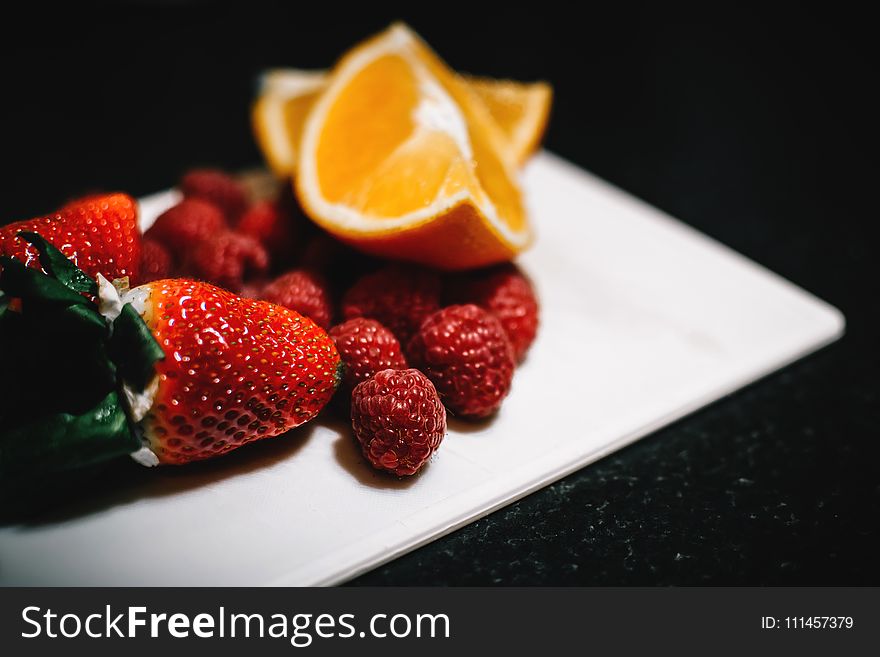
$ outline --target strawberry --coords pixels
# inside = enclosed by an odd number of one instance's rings
[[[530,282],[520,270],[512,262],[501,265],[465,274],[454,295],[457,303],[473,303],[487,310],[498,318],[513,346],[515,359],[521,362],[537,334],[539,308],[534,290]]]
[[[92,196],[68,203],[57,212],[48,216],[16,222],[0,227],[0,254],[16,258],[29,267],[40,268],[38,249],[16,235],[23,230],[37,233],[58,249],[89,276],[94,277],[100,273],[110,279],[126,277],[137,278],[141,253],[141,236],[138,223],[136,202],[129,195],[118,193],[106,195]]]
[[[341,380],[341,360],[332,339],[312,321],[293,311],[267,302],[243,298],[210,284],[183,279],[166,279],[135,288],[123,295],[123,300],[131,300],[166,355],[156,366],[158,385],[151,405],[141,423],[146,441],[160,463],[179,464],[221,455],[256,439],[277,436],[313,418],[329,400]]]
[[[171,254],[161,243],[149,238],[145,238],[142,242],[142,248],[139,283],[147,282],[164,278],[171,276],[173,269],[173,263]]]
[[[274,258],[289,259],[295,247],[292,221],[290,216],[282,210],[279,203],[266,200],[255,203],[244,212],[236,226],[236,232],[254,237]]]
[[[329,334],[333,338],[345,366],[344,389],[349,392],[358,384],[370,378],[380,371],[388,369],[402,370],[407,368],[406,360],[402,353],[400,344],[394,334],[376,320],[365,318],[353,318],[331,328]]]
[[[178,261],[182,261],[190,250],[197,244],[210,238],[218,233],[228,230],[227,224],[222,211],[211,203],[200,199],[186,199],[161,214],[144,235],[164,245]]]
[[[325,330],[329,328],[332,318],[333,308],[327,284],[321,275],[313,271],[302,269],[298,269],[287,272],[275,279],[262,289],[259,298],[289,308],[311,319]]]
[[[352,426],[365,458],[376,468],[401,476],[413,475],[424,466],[439,446],[446,432],[446,414],[433,383],[416,369],[390,370],[379,371],[370,379],[357,385],[352,394],[351,409]]]
[[[392,331],[402,344],[407,344],[408,340],[418,329],[424,319],[439,308],[441,285],[439,276],[431,270],[408,265],[392,264],[360,278],[345,294],[342,301],[342,311],[344,318],[367,317],[376,319]]]
[[[448,306],[427,318],[409,344],[408,353],[412,365],[422,370],[434,383],[445,405],[455,414],[465,418],[484,418],[497,411],[510,389],[515,365],[510,341],[497,318],[475,304]]]
[[[234,291],[240,290],[246,278],[259,277],[265,274],[269,266],[269,257],[265,250],[256,240],[249,236],[230,231],[223,231],[195,245],[185,262],[184,266],[188,275],[203,279]]]
[[[262,301],[246,299],[207,283],[181,279],[162,279],[129,290],[123,278],[112,284],[100,274],[93,280],[36,232],[22,232],[19,236],[36,249],[41,267],[29,267],[15,258],[0,255],[0,357],[17,375],[0,379],[0,499],[21,500],[23,493],[129,454],[144,465],[180,464],[224,454],[248,442],[281,434],[313,418],[328,401],[342,379],[342,364],[332,339],[310,320],[291,310]]]
[[[248,196],[245,187],[234,178],[225,172],[214,169],[194,169],[183,175],[180,181],[180,188],[186,198],[199,198],[212,203],[224,213],[227,219],[232,222],[236,221],[248,206]]]

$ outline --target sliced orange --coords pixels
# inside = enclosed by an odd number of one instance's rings
[[[299,141],[301,128],[310,107],[322,90],[326,87],[328,75],[325,71],[312,71],[296,69],[273,69],[262,76],[260,94],[253,107],[252,118],[255,134],[268,163],[275,173],[282,176],[291,174],[295,166],[295,154]],[[492,117],[503,131],[509,154],[520,165],[525,163],[540,143],[548,119],[552,96],[552,87],[545,82],[528,83],[480,77],[462,76],[466,83],[484,103]]]
[[[495,121],[504,132],[510,154],[518,164],[523,165],[539,145],[547,124],[552,100],[552,87],[545,82],[525,83],[508,80],[499,80],[488,78],[466,77],[468,85],[483,101]]]
[[[280,177],[291,174],[295,165],[297,148],[302,125],[315,99],[326,86],[326,73],[318,71],[278,70],[263,75],[262,88],[251,112],[253,130],[259,145],[270,168]]]
[[[297,163],[296,192],[305,210],[320,225],[341,239],[373,255],[413,261],[445,269],[465,269],[510,259],[528,244],[530,235],[513,162],[508,156],[503,133],[480,100],[408,27],[398,24],[349,51],[332,71],[327,88],[319,95],[304,124]]]

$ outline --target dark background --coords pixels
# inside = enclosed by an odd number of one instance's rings
[[[478,74],[552,81],[556,96],[547,147],[729,245],[842,309],[849,323],[844,340],[485,519],[357,579],[354,584],[880,584],[880,499],[878,365],[877,175],[877,57],[871,20],[835,5],[834,14],[778,5],[772,14],[731,8],[696,14],[622,4],[613,9],[584,6],[578,13],[543,1],[524,8],[416,2],[389,9],[368,3],[219,4],[168,2],[108,4],[65,14],[47,6],[30,15],[3,19],[2,38],[5,181],[0,199],[0,222],[32,216],[86,190],[121,189],[137,195],[167,188],[189,166],[208,164],[234,169],[260,162],[247,125],[255,75],[270,65],[325,68],[348,46],[398,17],[409,21],[455,68]]]

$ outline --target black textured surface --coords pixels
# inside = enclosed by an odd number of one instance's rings
[[[209,3],[169,3],[160,12],[131,2],[126,10],[109,5],[89,22],[45,14],[38,20],[6,21],[3,42],[7,173],[0,208],[3,221],[38,213],[83,190],[114,187],[140,194],[168,187],[183,169],[203,162],[234,168],[258,161],[247,125],[253,75],[267,65],[326,67],[348,44],[399,16],[407,18],[455,67],[486,75],[551,79],[558,94],[546,144],[553,150],[707,233],[838,306],[847,315],[848,333],[841,342],[527,498],[356,580],[356,584],[879,584],[880,469],[878,465],[877,306],[877,107],[872,96],[878,64],[865,16],[814,14],[795,8],[775,15],[732,12],[680,17],[628,7],[614,11],[587,9],[586,19],[548,10],[506,8],[500,15],[471,11],[462,23],[446,2],[435,14],[365,8],[304,16],[296,5],[220,9]]]

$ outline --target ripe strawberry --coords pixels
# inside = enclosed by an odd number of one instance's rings
[[[499,319],[513,346],[515,359],[521,361],[534,339],[538,328],[538,303],[531,283],[513,263],[507,263],[502,265],[466,274],[458,287],[455,297],[458,303],[473,303],[487,310]]]
[[[141,236],[137,219],[137,204],[130,196],[123,194],[110,194],[101,196],[92,196],[69,203],[53,214],[44,217],[20,221],[0,227],[0,254],[14,257],[29,267],[40,268],[37,249],[16,235],[21,231],[35,231],[58,249],[89,276],[94,278],[99,272],[110,280],[126,276],[137,279],[141,253]]]
[[[187,274],[196,278],[200,278],[234,291],[240,290],[245,278],[258,277],[265,274],[269,265],[269,258],[264,248],[254,238],[229,231],[224,231],[196,244],[185,263]]]
[[[248,197],[246,189],[233,177],[222,171],[214,169],[193,169],[182,176],[179,186],[185,198],[199,198],[210,202],[223,211],[227,219],[232,222],[236,221],[248,206]]]
[[[497,411],[509,391],[515,366],[511,344],[498,319],[478,306],[468,304],[448,306],[427,318],[409,344],[408,353],[412,365],[424,371],[437,388],[445,405],[454,413],[465,418],[483,418]]]
[[[383,370],[402,370],[407,368],[407,364],[398,341],[391,331],[375,320],[366,318],[353,318],[333,327],[329,333],[335,343],[346,368],[343,388],[349,392],[357,385]]]
[[[299,269],[290,271],[280,276],[268,284],[259,294],[259,298],[289,308],[311,319],[317,324],[326,330],[330,326],[333,310],[329,291],[326,282],[320,274],[309,270]]]
[[[141,423],[147,442],[161,463],[179,464],[218,456],[254,440],[278,435],[315,417],[334,392],[341,379],[341,360],[332,339],[310,320],[293,311],[262,301],[246,299],[209,284],[183,279],[164,279],[130,290],[123,298],[132,301],[166,355],[156,366],[158,387],[150,408]]]
[[[149,238],[145,238],[142,243],[142,248],[140,268],[140,274],[138,283],[142,283],[169,277],[172,273],[173,267],[172,257],[167,248],[157,241]]]
[[[263,200],[255,203],[244,212],[237,224],[236,231],[242,234],[248,235],[259,241],[268,252],[275,258],[289,259],[295,247],[293,226],[290,218],[281,208],[278,202]]]
[[[439,308],[441,285],[439,276],[433,271],[412,266],[393,264],[361,277],[342,299],[342,312],[345,319],[360,317],[374,318],[391,330],[404,345],[418,329],[424,319]]]
[[[146,231],[145,236],[161,243],[181,262],[189,251],[199,243],[212,237],[218,233],[228,230],[224,216],[221,210],[211,203],[200,199],[185,199],[160,215],[151,228]]]
[[[0,256],[0,296],[22,300],[21,304],[3,304],[0,320],[0,353],[17,376],[0,378],[0,496],[23,494],[78,469],[86,469],[128,454],[143,465],[178,464],[218,456],[254,440],[279,435],[317,415],[340,384],[343,366],[332,339],[310,320],[290,310],[266,302],[245,299],[209,284],[183,279],[163,279],[128,290],[124,279],[110,283],[104,276],[89,277],[52,245],[32,231],[20,233],[36,250],[46,272],[8,256]],[[55,386],[47,397],[47,380]]]
[[[357,385],[352,394],[351,417],[355,436],[360,444],[364,455],[375,468],[385,470],[400,476],[413,475],[425,464],[440,444],[446,432],[446,414],[433,383],[416,369],[390,370],[379,371],[372,378]]]

